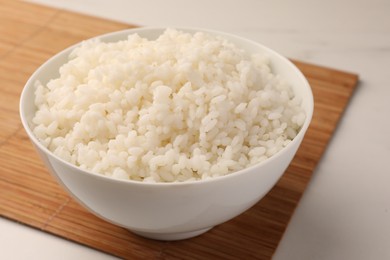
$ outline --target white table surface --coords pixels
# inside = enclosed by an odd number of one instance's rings
[[[275,260],[286,259],[390,259],[390,72],[390,0],[330,0],[326,1],[300,0],[291,1],[276,0],[272,1],[256,0],[200,0],[186,1],[170,0],[158,1],[134,0],[34,0],[34,2],[139,25],[204,27],[238,34],[260,42],[291,58],[358,73],[361,81],[302,199],[274,256]],[[0,218],[0,259],[59,259],[108,259],[114,258],[99,252],[7,220]]]

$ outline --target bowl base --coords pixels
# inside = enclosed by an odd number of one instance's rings
[[[167,241],[182,240],[194,237],[202,234],[206,232],[212,228],[213,227],[209,227],[204,229],[199,230],[186,232],[170,233],[158,233],[146,232],[136,231],[130,230],[131,232],[143,237],[144,237],[157,240]]]

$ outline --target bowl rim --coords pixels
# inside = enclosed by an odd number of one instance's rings
[[[19,107],[19,115],[23,126],[32,143],[49,156],[75,170],[82,174],[88,175],[92,178],[96,178],[111,182],[122,183],[129,185],[154,186],[163,186],[168,187],[175,186],[198,185],[209,183],[219,182],[227,179],[236,178],[253,170],[261,165],[268,164],[277,159],[287,152],[288,148],[298,142],[302,141],[312,120],[314,109],[314,99],[312,90],[308,81],[301,71],[289,59],[270,48],[256,41],[234,34],[215,30],[192,27],[150,27],[146,26],[127,29],[111,32],[95,36],[76,43],[62,50],[49,58],[37,68],[29,78],[24,86],[20,96]],[[34,87],[37,76],[44,71],[47,64],[70,52],[84,42],[95,39],[103,39],[102,42],[114,42],[111,40],[107,40],[107,38],[112,38],[116,36],[120,36],[124,39],[130,34],[148,31],[159,31],[161,33],[168,28],[173,28],[180,31],[192,33],[199,32],[203,32],[218,36],[232,38],[238,41],[243,42],[259,47],[271,55],[276,57],[286,63],[302,81],[303,87],[308,94],[307,101],[308,111],[305,111],[306,115],[304,123],[294,139],[279,151],[275,154],[263,161],[256,164],[237,171],[231,172],[225,175],[207,178],[198,180],[166,182],[146,182],[127,179],[118,179],[81,168],[67,161],[56,155],[41,143],[33,133],[27,118],[24,106],[27,95],[27,90]],[[51,173],[56,175],[58,173]]]

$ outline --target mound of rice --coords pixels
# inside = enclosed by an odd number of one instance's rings
[[[60,76],[46,85],[36,82],[35,103],[37,110],[32,122],[34,134],[48,149],[61,158],[86,170],[116,178],[150,182],[167,182],[200,180],[228,174],[258,163],[272,156],[282,149],[294,138],[304,122],[305,116],[300,99],[295,96],[290,86],[271,71],[267,57],[260,54],[250,55],[224,39],[200,32],[193,34],[184,33],[173,29],[167,29],[157,40],[147,40],[136,35],[129,35],[127,40],[111,43],[106,43],[95,40],[86,41],[72,52],[67,63],[60,68]]]

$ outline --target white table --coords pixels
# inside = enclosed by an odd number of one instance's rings
[[[129,23],[142,25],[203,27],[235,33],[260,42],[291,58],[358,73],[361,81],[295,213],[284,237],[273,259],[390,259],[390,71],[390,0],[335,0],[321,1],[299,0],[292,1],[228,0],[207,0],[185,1],[171,0],[157,1],[135,0],[33,0],[35,2]],[[96,251],[4,219],[0,219],[0,259],[58,259],[58,254],[63,259],[110,259],[114,258]]]

